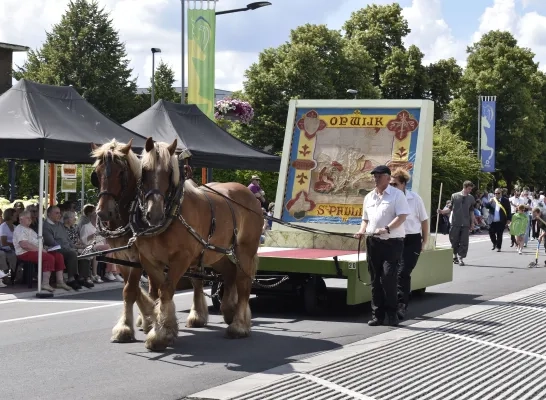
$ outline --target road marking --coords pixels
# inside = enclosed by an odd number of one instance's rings
[[[123,304],[122,300],[113,303],[107,304],[103,304],[90,307],[80,308],[78,309],[61,311],[24,317],[16,318],[5,320],[0,320],[0,324],[36,319],[38,318],[55,316],[91,310],[106,308],[110,307],[119,306]],[[38,300],[18,299],[13,302],[26,303],[36,302],[39,303],[57,303],[59,304],[76,303],[93,304],[92,301],[85,303],[85,301],[79,300],[70,301]],[[178,293],[173,296],[177,297],[189,295],[193,295],[193,291],[187,291],[189,292]],[[208,289],[203,291],[209,293],[210,293],[210,289]],[[0,303],[0,304],[4,304],[5,302]]]
[[[73,313],[89,310],[118,306],[121,304],[115,303],[113,304],[109,304],[83,308],[73,310],[69,310],[57,312],[36,315],[11,319],[5,320],[0,320],[0,324],[4,324],[4,323],[21,321],[35,319],[45,317],[54,316]]]

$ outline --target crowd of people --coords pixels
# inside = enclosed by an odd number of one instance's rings
[[[85,205],[79,218],[75,210],[74,203],[67,202],[56,206],[51,206],[47,209],[43,224],[42,279],[43,279],[42,290],[54,292],[53,281],[56,289],[71,290],[79,290],[83,287],[92,288],[97,284],[105,282],[124,282],[122,277],[114,264],[107,264],[101,277],[96,258],[78,260],[78,255],[88,246],[94,242],[94,251],[106,250],[110,247],[97,232],[97,218],[95,206],[91,204]],[[38,227],[38,205],[34,204],[24,207],[23,203],[17,201],[13,207],[5,210],[0,215],[0,287],[6,287],[1,279],[18,270],[17,262],[37,263],[39,254]],[[147,282],[144,276],[141,281]]]
[[[492,245],[492,250],[502,252],[504,232],[509,231],[511,238],[511,247],[515,247],[515,251],[521,255],[530,240],[541,240],[545,237],[540,228],[545,210],[545,197],[543,191],[533,192],[526,187],[521,190],[513,190],[509,196],[506,188],[497,188],[492,192],[478,192],[475,197],[471,194],[474,188],[473,182],[465,181],[461,192],[454,193],[443,209],[438,211],[439,216],[443,218],[443,233],[449,233],[451,243],[453,250],[453,262],[460,265],[464,265],[464,259],[467,255],[469,239],[470,235],[483,229],[488,231]]]

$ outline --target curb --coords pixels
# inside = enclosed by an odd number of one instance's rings
[[[53,298],[67,297],[87,293],[100,292],[112,290],[121,289],[124,287],[124,283],[120,282],[107,282],[100,284],[96,284],[93,288],[89,289],[84,287],[78,291],[73,290],[69,291],[64,291],[56,290],[53,294]],[[33,291],[28,291],[17,293],[8,294],[4,293],[0,294],[0,303],[4,301],[17,300],[22,299],[35,298],[36,296],[37,290],[31,290]]]

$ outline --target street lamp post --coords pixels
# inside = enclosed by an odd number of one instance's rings
[[[151,48],[152,56],[152,82],[151,99],[151,103],[152,107],[154,105],[155,87],[155,54],[157,53],[161,53],[161,49],[159,48]]]
[[[182,63],[181,68],[181,103],[184,104],[185,102],[185,73],[184,69],[185,63],[185,2],[190,0],[181,0],[181,59]],[[267,1],[260,1],[247,4],[245,8],[234,9],[215,12],[215,15],[220,15],[239,12],[254,10],[264,7],[272,5],[272,3]]]
[[[357,98],[358,90],[353,89],[349,89],[348,88],[347,93],[354,95],[354,99],[356,99]]]
[[[272,5],[273,4],[267,1],[261,1],[259,2],[254,2],[249,4],[244,8],[234,9],[222,11],[219,11],[214,14],[219,15],[247,11],[252,10],[256,10],[256,9]]]

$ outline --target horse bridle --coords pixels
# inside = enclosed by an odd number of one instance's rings
[[[104,196],[110,196],[114,201],[119,213],[119,203],[123,198],[128,186],[128,165],[124,160],[120,160],[123,165],[122,166],[121,190],[118,199],[115,194],[107,189],[107,190],[100,191],[101,187],[96,169],[92,172],[91,177],[91,184],[99,190],[97,200]],[[113,156],[110,151],[106,156],[105,165],[105,177],[108,178],[111,176],[111,165],[114,161]]]
[[[169,177],[169,188],[165,195],[159,190],[158,185],[157,179],[157,174],[154,175],[154,187],[149,190],[144,194],[144,191],[142,186],[144,179],[144,173],[145,171],[143,167],[141,170],[141,178],[138,183],[139,202],[142,208],[150,196],[154,195],[158,195],[162,197],[163,201],[166,202],[171,196],[174,190],[175,189],[171,183],[172,181],[172,175],[174,171],[171,169]],[[158,144],[156,143],[154,144],[156,155],[156,159],[159,160],[159,153]],[[183,183],[184,178],[182,174],[180,177],[181,183]]]

